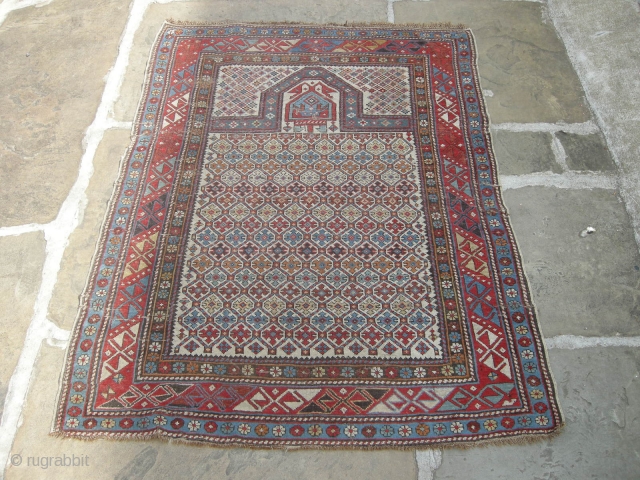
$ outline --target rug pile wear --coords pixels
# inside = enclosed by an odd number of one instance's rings
[[[529,440],[556,432],[563,423],[521,262],[500,193],[485,108],[479,84],[471,30],[446,26],[347,26],[252,24],[191,25],[166,23],[154,44],[130,150],[125,157],[105,221],[69,349],[54,432],[64,436],[139,438],[161,436],[225,445],[371,448]]]

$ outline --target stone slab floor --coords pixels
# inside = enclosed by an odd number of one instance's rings
[[[640,9],[636,0],[441,0],[419,1],[379,0],[216,0],[202,1],[138,0],[3,0],[0,4],[0,322],[0,407],[4,406],[0,434],[0,461],[5,479],[70,478],[115,479],[509,479],[640,479],[640,236],[640,75]],[[427,22],[448,21],[470,25],[476,36],[482,85],[488,106],[503,189],[537,307],[568,427],[555,439],[527,445],[456,450],[329,451],[217,449],[162,442],[81,441],[48,437],[67,339],[75,317],[99,229],[122,155],[126,150],[151,44],[165,18],[196,21]],[[11,465],[11,457],[71,455],[87,455],[89,467],[43,469]]]

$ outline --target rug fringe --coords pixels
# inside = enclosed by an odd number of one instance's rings
[[[255,444],[235,438],[224,443],[220,437],[215,438],[209,437],[199,439],[185,437],[181,434],[162,430],[146,433],[123,432],[119,433],[97,432],[76,432],[57,430],[51,431],[48,435],[58,438],[70,438],[90,442],[105,439],[112,441],[126,441],[133,440],[154,441],[214,448],[242,448],[254,450],[335,450],[369,451],[376,450],[421,450],[430,449],[434,450],[453,449],[464,450],[479,447],[506,446],[522,446],[544,441],[552,440],[561,435],[564,429],[564,423],[553,430],[535,434],[523,434],[504,432],[499,432],[506,435],[486,439],[468,440],[464,441],[460,439],[453,441],[443,440],[439,442],[435,439],[426,440],[422,443],[415,441],[407,441],[407,444],[359,444],[342,443],[331,445],[326,445],[322,443],[286,444],[281,443],[265,444]]]
[[[460,23],[456,24],[449,22],[413,23],[364,22],[355,22],[347,21],[342,23],[336,22],[315,23],[311,22],[302,23],[293,21],[265,22],[240,22],[232,20],[223,20],[219,21],[203,22],[180,20],[170,18],[165,21],[165,25],[176,26],[200,26],[204,27],[217,26],[225,26],[232,25],[253,27],[258,26],[287,26],[294,25],[302,27],[316,27],[328,26],[332,27],[336,26],[343,27],[381,27],[402,29],[408,27],[432,30],[439,29],[467,30],[469,28],[464,24]]]

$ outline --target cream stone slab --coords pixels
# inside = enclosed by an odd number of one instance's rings
[[[69,244],[65,251],[51,302],[49,306],[49,319],[64,329],[71,329],[78,312],[79,300],[87,280],[99,235],[118,173],[119,165],[130,143],[130,131],[122,129],[112,129],[106,131],[94,157],[94,171],[86,193],[88,202],[80,223],[70,237]]]
[[[82,143],[85,131],[94,118],[104,87],[104,78],[114,62],[120,37],[127,18],[128,0],[78,2],[71,0],[57,0],[38,8],[25,8],[12,12],[0,27],[0,63],[2,67],[0,86],[0,185],[0,227],[30,223],[45,223],[54,220],[76,177],[83,150]]]
[[[215,0],[207,2],[175,2],[167,4],[151,4],[135,37],[129,64],[119,99],[114,109],[116,119],[122,121],[130,121],[134,119],[141,92],[146,66],[152,45],[164,21],[168,19],[193,22],[218,22],[225,21],[248,22],[290,22],[313,23],[379,22],[386,23],[387,0],[327,0],[323,1],[269,0],[254,1],[250,0]]]
[[[117,441],[105,439],[85,441],[48,435],[53,416],[64,355],[63,350],[43,344],[23,412],[24,422],[18,431],[11,453],[21,455],[24,464],[16,467],[10,466],[5,471],[5,480],[26,479],[72,479],[89,478],[93,480],[112,479],[150,478],[162,480],[186,479],[291,480],[311,479],[334,480],[368,479],[373,480],[400,479],[412,479],[417,477],[413,450],[299,450],[220,448],[157,440]],[[40,468],[27,465],[28,457],[53,457],[72,454],[88,460],[89,466]]]
[[[475,0],[432,0],[427,2],[410,2],[406,1],[394,3],[395,23],[410,22],[450,22],[456,24],[463,23],[472,29],[477,43],[479,70],[482,88],[493,92],[493,96],[486,98],[491,121],[495,123],[512,122],[583,122],[590,119],[590,114],[583,98],[584,94],[579,80],[569,60],[563,44],[556,34],[552,24],[545,19],[545,5],[537,2],[490,0],[479,2]]]
[[[0,350],[2,354],[0,358],[0,416],[9,381],[14,371],[24,343],[25,335],[33,315],[34,306],[41,281],[42,270],[45,258],[45,243],[44,236],[40,231],[13,237],[0,237],[0,306]]]

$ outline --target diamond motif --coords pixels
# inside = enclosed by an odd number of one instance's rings
[[[379,331],[392,331],[403,319],[424,308],[423,303],[433,291],[408,282],[418,274],[426,278],[425,265],[415,247],[421,237],[415,232],[419,209],[413,207],[413,190],[405,180],[417,167],[406,161],[402,172],[393,166],[410,153],[402,136],[344,138],[339,134],[308,136],[274,135],[264,141],[260,135],[246,134],[225,138],[219,134],[211,134],[209,151],[218,151],[228,166],[223,169],[209,169],[209,174],[201,180],[200,191],[207,192],[199,209],[203,221],[213,221],[213,227],[200,227],[189,246],[193,270],[202,272],[207,283],[195,282],[186,290],[183,311],[188,312],[193,302],[202,301],[203,312],[215,317],[222,315],[228,325],[259,307],[266,317],[259,316],[245,326],[260,325],[262,340],[269,346],[266,350],[256,341],[247,344],[247,330],[237,327],[228,334],[208,328],[204,334],[210,346],[203,350],[196,341],[174,340],[174,347],[184,353],[205,355],[225,350],[223,355],[292,355],[301,348],[323,356],[360,355],[395,355],[398,348]],[[407,322],[398,341],[405,348],[410,348],[417,336],[416,326]],[[364,332],[367,319],[378,322],[378,329],[359,341],[350,335],[352,331]],[[336,317],[348,322],[347,329],[335,323]],[[270,318],[278,324],[264,324]],[[339,151],[347,157],[334,157]],[[275,153],[275,165],[270,158]],[[206,290],[213,287],[213,295]]]

